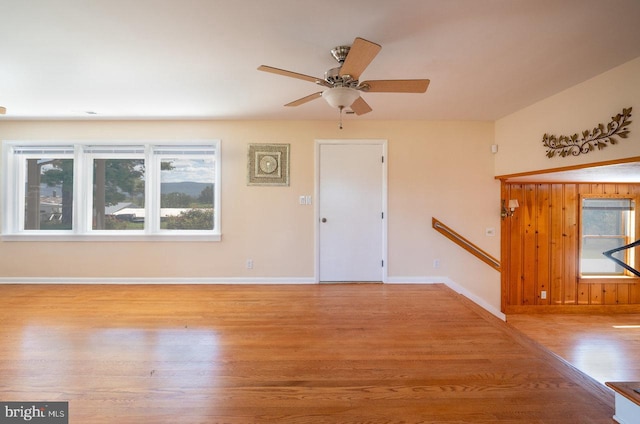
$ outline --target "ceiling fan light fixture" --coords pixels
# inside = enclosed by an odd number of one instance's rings
[[[353,88],[337,86],[326,90],[322,93],[322,97],[326,100],[329,105],[335,108],[342,109],[351,106],[354,102],[354,101],[360,97],[360,94],[357,90]]]

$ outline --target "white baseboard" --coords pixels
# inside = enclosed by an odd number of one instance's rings
[[[445,283],[449,278],[442,276],[407,276],[405,277],[389,277],[386,282],[388,284],[436,284]]]
[[[466,297],[501,320],[506,322],[506,315],[487,302],[483,299],[476,295],[470,292],[465,288],[450,280],[445,283],[448,287],[460,294]]]
[[[444,284],[454,291],[464,296],[501,320],[506,321],[506,315],[480,297],[470,292],[462,286],[454,282],[447,277],[441,276],[429,276],[419,277],[414,276],[410,277],[389,277],[387,283],[392,284]]]
[[[315,284],[315,280],[311,277],[265,277],[249,278],[239,277],[221,278],[217,277],[191,278],[159,278],[155,277],[149,278],[76,278],[58,277],[54,278],[46,277],[20,277],[16,278],[6,277],[0,277],[0,284],[151,284],[254,284]]]

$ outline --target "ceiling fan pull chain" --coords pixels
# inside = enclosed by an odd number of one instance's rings
[[[339,106],[339,129],[343,129],[342,118],[344,106]]]

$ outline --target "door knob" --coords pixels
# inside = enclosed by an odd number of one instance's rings
[[[326,223],[327,221],[327,219],[326,218],[322,218],[321,221],[322,223]]]

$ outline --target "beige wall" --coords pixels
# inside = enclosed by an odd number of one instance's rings
[[[640,57],[636,59],[497,121],[495,126],[496,142],[499,146],[496,162],[495,175],[502,175],[600,162],[631,157],[640,156],[640,123],[637,118],[640,113]],[[542,143],[544,133],[556,135],[571,135],[595,128],[599,123],[608,124],[613,116],[630,106],[634,108],[629,138],[620,140],[618,144],[574,157],[555,157],[550,159],[546,157],[546,149]]]
[[[608,121],[624,107],[635,106],[634,115],[640,112],[640,62],[639,58],[588,81],[501,119],[496,122],[447,122],[346,120],[344,130],[337,130],[337,122],[325,121],[0,121],[0,140],[49,140],[168,139],[175,140],[213,138],[222,140],[222,242],[0,242],[0,281],[59,280],[66,278],[108,280],[147,279],[258,281],[273,279],[312,281],[314,275],[315,227],[314,206],[302,206],[297,203],[300,195],[312,195],[314,191],[314,139],[388,139],[388,275],[391,282],[450,281],[494,311],[500,308],[499,274],[452,243],[431,228],[431,218],[436,217],[493,256],[499,257],[499,185],[494,176],[603,161],[640,155],[640,131],[631,126],[631,136],[618,145],[577,157],[547,159],[541,139],[544,133],[569,135]],[[250,187],[245,184],[247,143],[291,143],[291,187]],[[249,257],[254,260],[254,269],[248,271],[244,265]],[[486,228],[496,228],[496,237],[485,236]],[[491,155],[490,144],[499,144],[499,153]],[[433,259],[440,259],[440,269],[433,269]]]
[[[493,255],[499,258],[499,236],[485,237],[485,229],[491,227],[499,231],[499,184],[493,179],[494,157],[489,150],[494,138],[494,124],[489,122],[426,122],[406,121],[380,122],[349,119],[341,131],[333,121],[45,121],[0,121],[0,140],[190,139],[215,138],[222,141],[222,242],[0,242],[0,276],[3,280],[31,278],[124,279],[128,278],[223,279],[234,281],[257,281],[273,278],[312,281],[314,274],[314,206],[299,206],[298,196],[314,194],[315,139],[388,139],[388,275],[391,282],[433,281],[445,277],[499,310],[499,274],[431,229],[431,216],[436,217]],[[291,187],[250,187],[246,185],[246,144],[265,142],[291,143]],[[246,258],[254,259],[254,269],[246,270]],[[440,259],[441,268],[433,269],[433,259]]]

